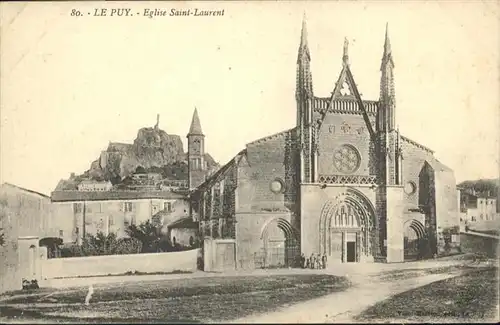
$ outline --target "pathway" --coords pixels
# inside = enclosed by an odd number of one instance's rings
[[[360,270],[346,268],[328,271],[335,274],[344,273],[354,285],[346,291],[331,294],[327,296],[290,306],[271,313],[250,316],[232,321],[234,323],[322,323],[353,322],[352,317],[358,314],[368,307],[393,295],[435,282],[459,275],[461,271],[455,271],[451,273],[426,275],[402,280],[386,281],[372,275],[384,273],[393,270],[434,268],[452,265],[463,264],[449,261],[444,262],[408,263],[396,265],[387,264]]]

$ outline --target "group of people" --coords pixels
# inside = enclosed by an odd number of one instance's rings
[[[327,258],[326,255],[314,254],[313,252],[310,257],[306,258],[304,254],[301,255],[301,266],[302,268],[315,269],[326,269],[327,262]]]

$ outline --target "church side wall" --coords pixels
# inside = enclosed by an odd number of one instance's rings
[[[433,155],[429,152],[414,145],[406,141],[402,141],[403,157],[403,184],[408,188],[407,182],[411,182],[416,186],[414,192],[409,192],[405,189],[404,198],[408,208],[418,208],[419,202],[419,175],[421,171],[424,164],[425,160],[429,159],[433,159]]]
[[[265,213],[279,211],[289,211],[294,214],[296,208],[297,186],[296,164],[295,153],[291,131],[287,131],[276,135],[271,138],[247,145],[247,156],[249,166],[238,168],[238,176],[237,205],[236,209],[237,213]],[[282,183],[282,190],[279,192],[274,192],[271,188],[271,183],[276,180]],[[291,222],[294,227],[298,227],[298,221],[295,217]]]

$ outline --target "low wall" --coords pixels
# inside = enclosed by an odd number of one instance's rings
[[[187,251],[162,253],[119,255],[95,256],[83,257],[57,258],[44,260],[42,266],[42,279],[46,279],[85,276],[110,275],[115,275],[133,271],[150,273],[157,272],[171,272],[177,270],[194,272],[197,268],[197,259],[199,252],[199,248]]]
[[[460,238],[460,248],[463,253],[483,253],[487,254],[491,258],[495,258],[500,257],[500,246],[499,239],[467,233],[461,233]]]

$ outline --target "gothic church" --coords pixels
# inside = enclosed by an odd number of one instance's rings
[[[311,55],[308,45],[305,19],[302,28],[296,68],[296,127],[251,142],[229,162],[209,177],[203,178],[204,137],[196,110],[188,137],[190,197],[192,217],[199,222],[200,235],[203,242],[204,270],[260,268],[296,265],[297,256],[316,254],[327,255],[328,264],[366,262],[396,262],[449,254],[459,249],[459,230],[458,201],[454,172],[434,158],[432,150],[402,135],[396,127],[396,111],[394,71],[395,66],[388,34],[386,30],[381,66],[380,95],[378,100],[362,100],[350,68],[347,39],[344,44],[341,72],[330,97],[320,97],[314,94],[311,70]]]

